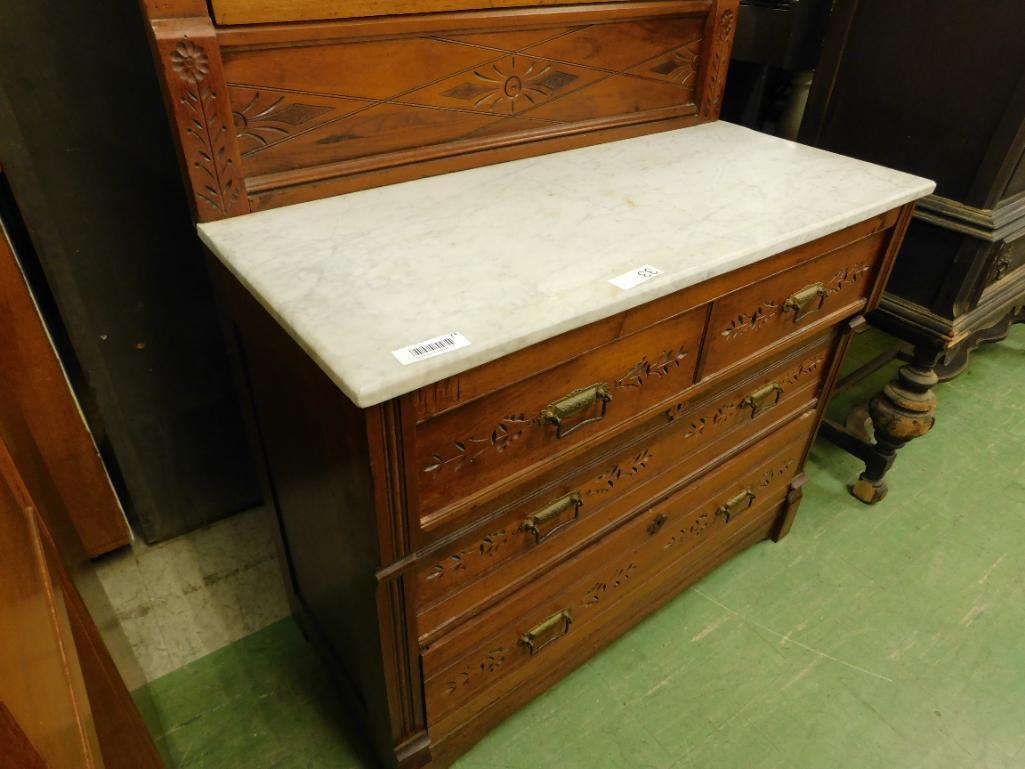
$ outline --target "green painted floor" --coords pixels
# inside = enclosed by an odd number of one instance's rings
[[[1018,326],[1007,341],[980,349],[965,375],[938,388],[941,409],[935,431],[906,449],[891,474],[891,493],[884,503],[868,508],[847,495],[845,485],[860,469],[855,459],[820,441],[813,452],[805,501],[790,536],[778,544],[762,543],[725,565],[499,727],[456,765],[460,769],[774,769],[948,769],[1025,767],[1025,328]],[[337,706],[325,672],[288,619],[165,676],[136,693],[172,767],[275,769],[368,767],[358,735]],[[886,340],[874,333],[860,337],[852,358],[864,358]]]

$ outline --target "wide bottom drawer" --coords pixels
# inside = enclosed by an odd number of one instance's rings
[[[633,593],[630,600],[619,604],[603,618],[600,624],[578,637],[576,645],[556,645],[547,651],[546,667],[540,676],[532,675],[530,669],[503,682],[501,695],[459,710],[428,725],[432,749],[432,767],[444,769],[462,755],[488,731],[496,726],[511,713],[527,704],[651,614],[655,613],[687,587],[694,584],[722,563],[774,534],[781,516],[788,514],[789,502],[782,501],[774,507],[752,512],[738,527],[708,546],[699,549],[683,562],[671,564]]]
[[[800,464],[815,423],[815,412],[808,412],[732,460],[659,503],[487,611],[422,650],[428,722],[433,734],[446,731],[503,696],[527,677],[550,679],[549,661],[562,657],[550,650],[573,646],[601,628],[605,615],[661,579],[672,579],[673,568],[682,568],[753,519],[778,509]]]

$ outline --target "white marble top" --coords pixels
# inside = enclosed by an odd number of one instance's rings
[[[719,122],[378,188],[199,225],[200,235],[209,247],[357,405],[367,407],[485,363],[522,348],[812,240],[933,192],[933,182]],[[390,351],[457,330],[472,343],[460,350],[402,366]],[[629,290],[616,289],[608,280],[647,263],[665,272]]]

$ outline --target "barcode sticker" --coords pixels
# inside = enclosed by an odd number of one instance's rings
[[[469,345],[470,341],[458,331],[423,341],[391,352],[402,365],[407,365],[460,349]]]
[[[609,280],[610,283],[623,290],[627,290],[633,288],[641,283],[664,273],[663,271],[650,265],[644,265]]]

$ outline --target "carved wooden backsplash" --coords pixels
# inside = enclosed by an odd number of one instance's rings
[[[216,156],[244,178],[245,207],[254,210],[456,169],[711,120],[717,117],[734,28],[736,0],[639,0],[625,2],[382,17],[283,25],[215,26],[206,18],[151,19],[163,58],[161,65],[172,102],[185,166],[190,173],[198,218],[208,220],[244,212],[218,196],[240,194],[242,187],[225,186],[217,176]],[[209,64],[189,87],[199,91],[194,100],[180,100],[182,51]],[[187,130],[198,109],[230,124],[216,127],[203,148]],[[204,179],[203,163],[214,169],[214,184]],[[210,143],[223,137],[223,148]]]
[[[522,30],[514,28],[491,32],[362,41],[287,49],[225,52],[225,72],[246,176],[259,177],[290,172],[298,166],[320,165],[526,130],[542,131],[585,120],[668,109],[693,111],[703,27],[701,17],[686,17]]]

